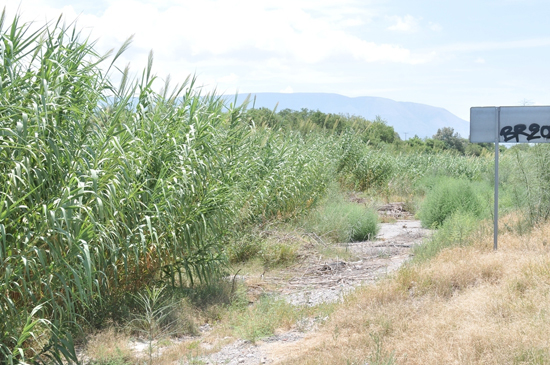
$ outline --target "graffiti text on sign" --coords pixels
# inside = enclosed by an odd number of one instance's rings
[[[520,136],[525,136],[527,141],[537,140],[541,138],[550,139],[550,125],[546,125],[542,126],[536,123],[531,123],[528,128],[526,124],[518,124],[514,126],[507,126],[503,127],[500,131],[500,136],[504,137],[504,142],[508,142],[515,138],[515,142],[519,142]]]

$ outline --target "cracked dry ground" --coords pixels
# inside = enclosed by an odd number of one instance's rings
[[[392,223],[381,223],[380,231],[375,240],[338,245],[326,244],[317,236],[309,235],[299,237],[291,235],[279,238],[285,240],[300,240],[304,243],[299,262],[292,266],[281,271],[269,271],[265,275],[245,276],[235,276],[234,280],[241,280],[246,286],[251,303],[264,294],[278,294],[294,305],[301,306],[305,305],[312,306],[322,303],[337,301],[360,285],[366,285],[397,269],[411,257],[411,247],[421,242],[431,232],[421,227],[420,221],[416,220],[405,211],[402,203],[392,203],[381,207],[377,210],[382,219]],[[284,361],[285,353],[307,337],[315,336],[315,329],[328,318],[307,318],[297,324],[289,331],[281,332],[253,343],[240,339],[226,337],[214,339],[209,335],[213,328],[208,324],[201,327],[201,336],[192,339],[205,355],[200,355],[187,360],[181,358],[176,364],[270,364]],[[327,260],[322,257],[332,257]]]

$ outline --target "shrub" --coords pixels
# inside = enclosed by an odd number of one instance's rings
[[[372,209],[366,209],[357,205],[349,210],[348,221],[351,227],[350,236],[350,241],[355,242],[369,240],[374,238],[378,232],[379,228],[378,223],[378,214]]]
[[[296,244],[285,242],[279,242],[273,243],[267,242],[263,244],[263,248],[260,253],[264,266],[271,267],[279,265],[283,265],[291,263],[297,259],[298,246]]]
[[[440,227],[446,219],[456,212],[467,212],[477,217],[481,216],[483,209],[483,202],[476,192],[474,187],[474,183],[462,179],[440,178],[428,193],[421,207],[419,215],[424,227]]]
[[[413,247],[413,252],[415,256],[415,260],[423,261],[433,257],[442,250],[447,247],[464,246],[471,244],[472,233],[476,230],[480,222],[478,218],[471,212],[457,211],[445,220],[440,227],[428,241],[421,245]]]
[[[358,204],[346,201],[341,195],[335,195],[322,206],[307,217],[305,225],[306,229],[315,233],[327,239],[332,242],[352,242],[366,240],[375,236],[378,231],[378,216],[374,210]]]

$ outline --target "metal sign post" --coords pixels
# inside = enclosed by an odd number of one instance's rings
[[[470,142],[475,143],[495,143],[495,176],[494,199],[494,250],[497,250],[498,244],[498,208],[499,162],[499,143],[503,142],[508,143],[546,143],[550,142],[550,106],[521,106],[519,107],[472,107],[470,110]]]
[[[494,141],[495,145],[495,175],[494,198],[494,244],[493,249],[497,251],[498,245],[498,203],[499,181],[499,147],[500,115],[500,107],[497,107],[496,118],[495,124],[498,128],[495,128],[495,137]]]

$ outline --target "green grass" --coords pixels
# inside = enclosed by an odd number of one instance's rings
[[[542,365],[544,364],[548,364],[550,360],[550,355],[547,348],[528,348],[521,351],[515,356],[513,364],[538,364]]]
[[[250,341],[254,343],[260,339],[273,335],[276,329],[285,326],[289,326],[296,321],[298,312],[295,307],[281,298],[277,298],[270,296],[262,296],[259,301],[249,308],[245,308],[233,312],[233,318],[230,325],[233,327],[235,332],[242,338]]]
[[[413,248],[414,257],[415,261],[424,261],[433,257],[445,248],[459,246],[465,246],[473,243],[474,235],[480,225],[480,218],[471,212],[465,211],[456,211],[444,220],[442,224],[436,232],[425,242],[421,245]]]
[[[229,325],[235,334],[244,339],[254,342],[267,337],[274,335],[277,329],[289,329],[296,324],[298,330],[306,322],[313,320],[322,323],[336,308],[336,303],[325,303],[314,306],[298,306],[290,304],[283,298],[272,295],[263,295],[257,302],[251,305],[237,302],[230,308],[228,313],[229,319]]]
[[[351,189],[370,192],[372,194],[385,196],[396,195],[407,196],[411,194],[420,194],[425,187],[426,179],[432,179],[440,176],[444,176],[472,181],[481,180],[489,176],[493,165],[493,159],[489,156],[477,157],[457,155],[449,152],[430,153],[414,151],[404,154],[395,154],[390,145],[384,146],[372,147],[363,143],[359,136],[346,134],[341,137],[341,146],[337,152],[339,157],[337,166],[342,184]]]

